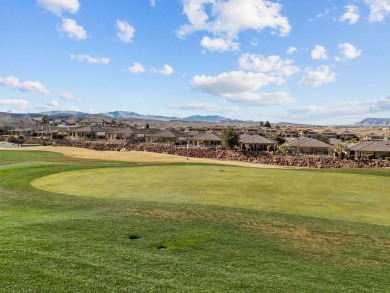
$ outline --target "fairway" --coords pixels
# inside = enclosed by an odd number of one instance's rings
[[[388,193],[390,189],[390,183],[387,177],[362,174],[339,173],[314,170],[299,170],[265,169],[238,167],[203,165],[159,165],[155,166],[137,166],[129,168],[114,168],[92,169],[73,171],[54,174],[37,179],[32,182],[33,186],[47,191],[71,195],[139,200],[144,201],[184,204],[201,204],[244,208],[334,219],[386,225],[390,225],[390,215],[389,211],[390,199]]]
[[[251,292],[371,292],[387,292],[390,287],[390,276],[389,170],[327,170],[260,168],[215,164],[192,163],[173,156],[138,152],[116,153],[62,149],[57,153],[36,149],[0,152],[0,293],[39,292]]]

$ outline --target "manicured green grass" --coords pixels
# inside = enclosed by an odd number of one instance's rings
[[[282,189],[283,182],[269,186],[271,192],[261,192],[263,197],[276,189],[275,207],[260,206],[254,194],[236,196],[243,181],[256,186],[259,177],[264,181],[282,177],[290,182],[294,178],[306,179],[312,191],[324,197],[324,185],[343,177],[344,194],[338,199],[326,199],[333,204],[342,206],[352,202],[356,208],[382,200],[382,194],[370,193],[359,184],[362,194],[373,199],[364,201],[357,188],[348,189],[354,184],[365,182],[384,184],[390,175],[389,171],[339,171],[263,170],[217,166],[170,166],[143,166],[127,163],[73,160],[47,153],[30,154],[23,152],[0,151],[0,292],[222,292],[388,292],[390,287],[390,225],[376,225],[359,222],[352,214],[351,221],[327,219],[320,215],[308,216],[296,215],[296,211],[274,209],[282,202],[281,197],[288,196],[288,190]],[[109,191],[116,187],[115,180],[103,183],[91,176],[88,186],[99,192],[90,194],[83,187],[81,195],[65,194],[67,187],[74,183],[65,179],[60,193],[32,188],[31,181],[47,180],[52,174],[57,181],[60,175],[67,176],[79,172],[84,175],[116,172],[140,180],[138,187],[145,189],[124,190],[120,196]],[[152,180],[160,180],[170,174],[172,187],[149,185]],[[307,208],[321,206],[314,195]],[[192,176],[200,176],[204,185],[197,187]],[[163,196],[167,191],[178,194],[172,200]],[[211,188],[206,183],[213,182],[211,175],[220,183]],[[212,192],[208,198],[196,189]],[[303,188],[301,192],[306,198],[312,193]],[[378,219],[384,217],[379,203]],[[382,208],[388,208],[388,201],[383,201]],[[187,187],[178,180],[187,180]],[[188,200],[191,193],[197,200]],[[263,200],[271,201],[272,194]],[[146,199],[144,193],[152,198]],[[253,178],[246,173],[253,173]]]
[[[74,195],[100,197],[144,200],[156,202],[168,202],[180,204],[202,204],[243,208],[319,217],[324,218],[366,222],[376,224],[390,225],[390,199],[389,195],[390,187],[389,177],[383,176],[379,177],[366,174],[353,174],[308,170],[258,169],[239,167],[200,165],[162,165],[125,168],[113,168],[80,170],[55,174],[40,178],[32,182],[32,186],[49,191]]]

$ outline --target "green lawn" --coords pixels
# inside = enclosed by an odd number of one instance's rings
[[[0,292],[238,292],[390,292],[390,207],[388,197],[390,170],[301,170],[263,169],[210,165],[140,165],[128,163],[71,159],[53,153],[0,151]]]

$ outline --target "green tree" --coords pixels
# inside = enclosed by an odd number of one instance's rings
[[[339,143],[335,145],[334,146],[334,152],[337,154],[338,158],[343,159],[344,157],[344,153],[346,149],[346,146],[344,144],[340,143]]]
[[[148,129],[149,129],[149,125],[150,124],[146,123],[145,128]]]
[[[239,139],[239,135],[231,126],[227,127],[223,130],[222,139],[222,146],[225,148],[234,148],[234,146],[238,145]]]
[[[260,121],[259,124],[260,127],[263,127],[264,126],[264,122],[262,121]]]
[[[285,155],[287,155],[290,150],[289,146],[285,144],[282,145],[281,144],[278,148],[278,151],[284,154]]]
[[[276,134],[273,134],[271,137],[271,139],[275,141],[280,145],[285,143],[286,141],[285,139],[280,136]]]
[[[269,121],[267,121],[264,123],[264,127],[271,128],[271,125]]]

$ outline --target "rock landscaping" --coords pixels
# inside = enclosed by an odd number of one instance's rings
[[[339,159],[335,157],[327,156],[288,156],[267,152],[260,152],[242,151],[218,149],[202,148],[194,147],[190,148],[161,144],[134,144],[124,141],[95,141],[73,140],[54,140],[52,146],[63,146],[83,148],[100,151],[143,151],[168,154],[197,158],[201,158],[247,162],[258,164],[262,164],[293,167],[326,168],[386,168],[390,167],[390,162],[381,160],[362,161],[343,159]]]

